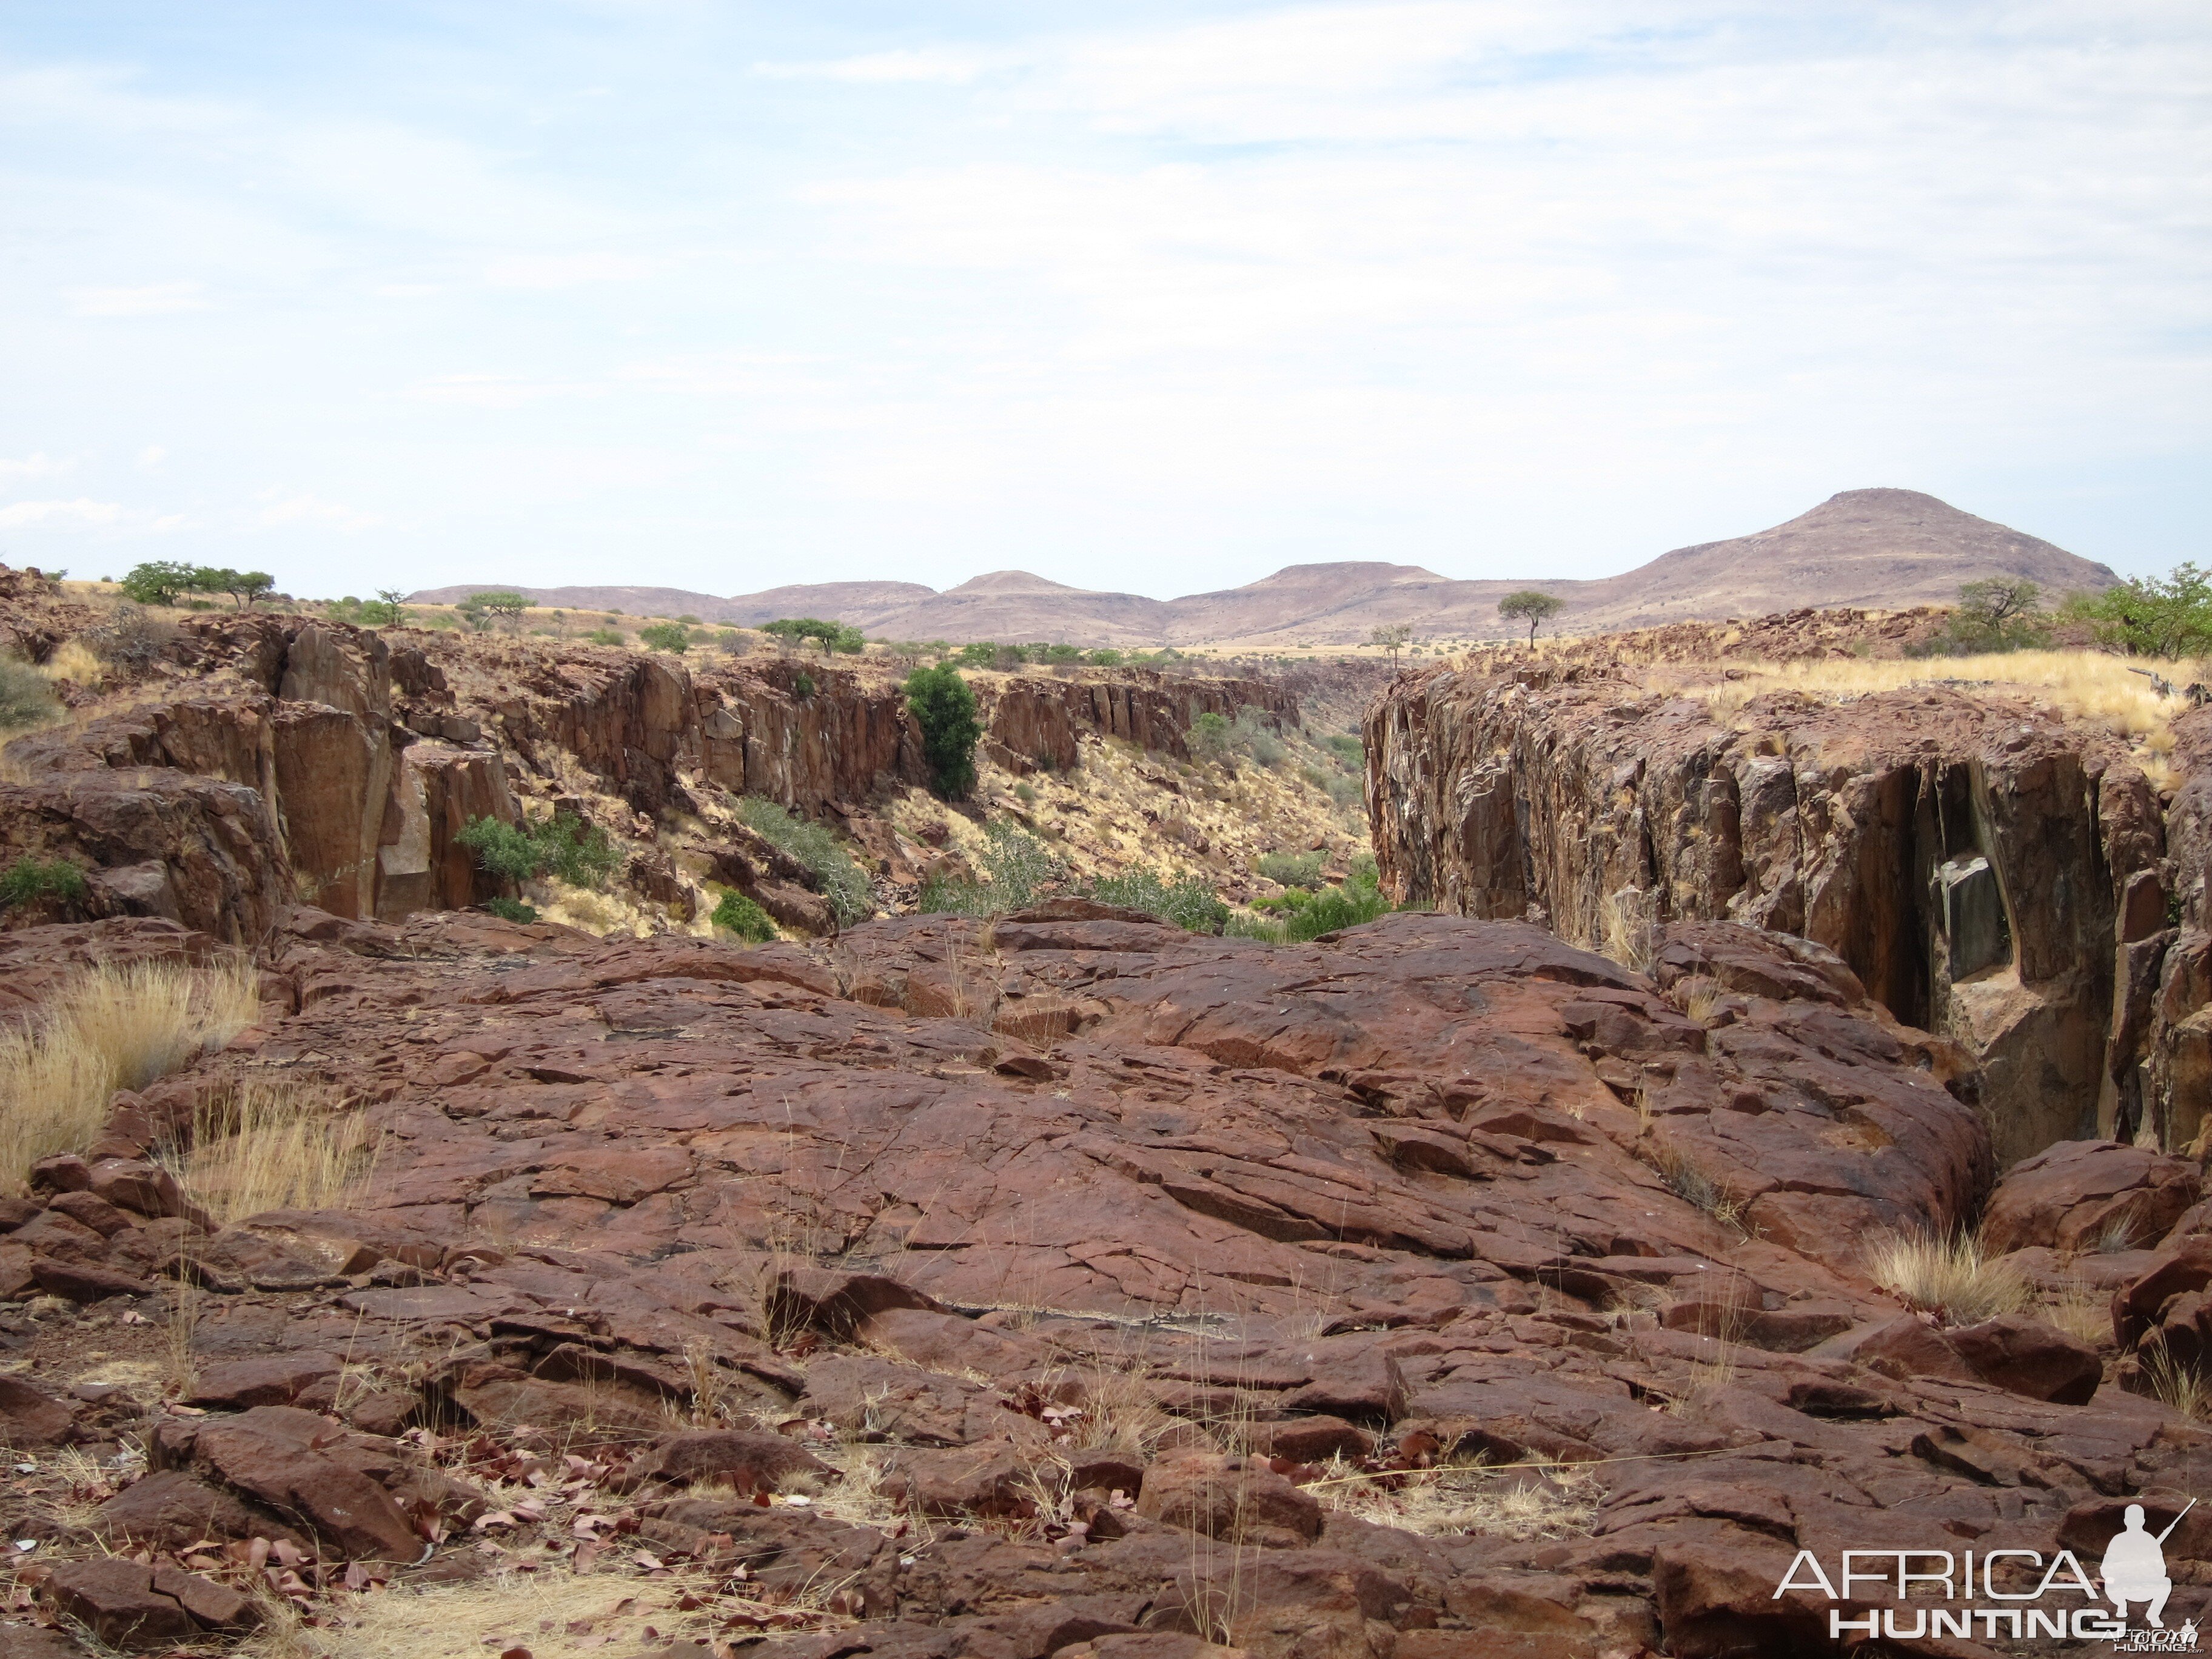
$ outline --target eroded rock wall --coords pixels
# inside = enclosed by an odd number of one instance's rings
[[[1399,683],[1369,714],[1370,811],[1379,866],[1398,898],[1470,915],[1540,919],[1566,938],[1633,962],[1649,961],[1651,930],[1671,921],[1729,920],[1802,935],[1835,950],[1896,1018],[1958,1038],[1979,1059],[1999,1158],[2008,1164],[2059,1139],[2140,1123],[2139,1032],[2124,1019],[2130,984],[2142,988],[2144,918],[2164,914],[2163,817],[2157,793],[2116,742],[2023,702],[1924,686],[1838,707],[1787,693],[1759,696],[1723,723],[1696,699],[1665,696],[1584,668],[1478,675],[1443,669]]]
[[[767,797],[803,812],[856,821],[861,804],[892,786],[927,784],[931,775],[896,683],[802,658],[705,659],[696,671],[673,658],[520,640],[382,632],[250,612],[192,619],[174,629],[165,671],[144,687],[137,704],[82,725],[39,732],[7,746],[11,775],[0,856],[63,857],[93,872],[78,917],[159,915],[241,943],[262,938],[282,905],[305,901],[340,917],[398,921],[419,910],[474,906],[497,890],[453,837],[474,817],[517,820],[517,773],[556,793],[583,775],[649,819],[691,808],[692,787]],[[1258,706],[1279,726],[1297,720],[1295,696],[1269,682],[1133,672],[1127,679],[1018,678],[983,682],[984,712],[994,741],[1024,763],[1073,766],[1081,734],[1119,737],[1179,754],[1195,714]],[[33,908],[10,923],[64,919]]]

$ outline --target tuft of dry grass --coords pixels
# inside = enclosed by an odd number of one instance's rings
[[[2032,1286],[2008,1261],[1987,1255],[1979,1242],[1963,1233],[1949,1237],[1894,1236],[1875,1243],[1865,1264],[1875,1282],[1917,1310],[1933,1313],[1948,1324],[1970,1324],[2023,1309],[2033,1297]]]
[[[258,978],[249,961],[238,957],[204,969],[173,963],[106,964],[86,970],[67,984],[39,1018],[0,1036],[0,1182],[19,1190],[32,1164],[42,1158],[80,1148],[100,1133],[111,1097],[119,1089],[138,1089],[220,1047],[251,1023],[258,1009]]]
[[[270,1079],[252,1079],[239,1084],[201,1109],[191,1150],[174,1159],[180,1182],[193,1201],[224,1223],[276,1208],[325,1208],[368,1177],[375,1155],[362,1115],[326,1087]]]
[[[1321,1479],[1307,1487],[1327,1508],[1424,1536],[1479,1534],[1527,1541],[1586,1535],[1602,1494],[1595,1476],[1566,1464],[1548,1464],[1535,1469],[1492,1470],[1479,1463],[1448,1465],[1406,1475],[1401,1485],[1365,1477],[1340,1459],[1333,1459]]]
[[[2161,1347],[2150,1352],[2144,1364],[2144,1376],[2153,1396],[2185,1418],[2203,1419],[2212,1416],[2212,1385],[2202,1372],[2177,1362]]]
[[[2114,1340],[2109,1297],[2099,1293],[2076,1275],[2042,1297],[2038,1310],[2049,1323],[2093,1346],[2103,1346]]]
[[[45,663],[39,665],[40,671],[50,679],[67,679],[86,686],[96,686],[104,676],[105,667],[98,656],[80,639],[70,639],[56,648]]]
[[[396,1584],[374,1594],[338,1599],[335,1618],[307,1629],[293,1609],[270,1607],[265,1624],[235,1650],[240,1659],[451,1659],[461,1654],[495,1654],[507,1648],[525,1647],[538,1659],[595,1659],[644,1651],[643,1632],[650,1625],[659,1633],[652,1650],[686,1638],[703,1643],[728,1607],[710,1601],[714,1580],[696,1571],[648,1580],[617,1573],[582,1574],[550,1566],[531,1573],[505,1569],[467,1583],[417,1589]]]
[[[1639,1147],[1638,1155],[1653,1170],[1671,1192],[1723,1225],[1745,1232],[1744,1204],[1730,1194],[1724,1184],[1700,1170],[1680,1148],[1668,1141],[1652,1139]],[[1640,1114],[1648,1120],[1648,1108],[1643,1108]]]

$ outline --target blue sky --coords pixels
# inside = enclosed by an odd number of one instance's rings
[[[679,0],[334,5],[19,1],[0,6],[0,559],[100,575],[157,556],[265,568],[305,596],[471,580],[667,584],[728,594],[797,580],[898,578],[945,586],[994,568],[1164,596],[1237,584],[1297,561],[1388,558],[1462,576],[1606,574],[1679,544],[1763,528],[1848,487],[1918,487],[2127,570],[2203,557],[2212,489],[2212,9],[2160,0],[1858,4],[1533,0],[1361,4],[713,4]]]

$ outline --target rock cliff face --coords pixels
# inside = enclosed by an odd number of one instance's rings
[[[1999,1157],[2006,1164],[2063,1139],[2143,1123],[2142,1015],[2129,1016],[2160,981],[2142,947],[2166,924],[2165,832],[2158,795],[2114,741],[2014,700],[1922,687],[1836,707],[1785,692],[1758,696],[1724,724],[1698,700],[1652,693],[1599,669],[1565,666],[1483,676],[1441,669],[1398,684],[1367,720],[1370,809],[1378,864],[1401,899],[1468,915],[1540,919],[1568,939],[1643,963],[1651,929],[1678,920],[1729,920],[1800,935],[1834,949],[1895,1018],[1956,1038],[1978,1060]]]
[[[0,784],[0,856],[64,857],[91,872],[84,916],[156,915],[243,943],[263,937],[282,905],[303,900],[344,917],[398,920],[418,910],[479,904],[495,890],[453,836],[473,817],[518,818],[516,785],[528,778],[547,791],[580,775],[650,819],[691,805],[686,789],[699,785],[845,817],[888,785],[927,783],[929,770],[895,684],[800,659],[708,659],[696,674],[677,659],[523,641],[366,630],[292,617],[253,614],[191,619],[177,629],[166,668],[125,711],[23,738],[7,746],[12,782]],[[1279,724],[1297,722],[1296,698],[1267,681],[1130,674],[984,681],[983,711],[993,743],[1018,766],[1074,764],[1079,735],[1115,736],[1180,754],[1194,714],[1257,705]],[[778,887],[763,899],[789,921],[811,896]]]

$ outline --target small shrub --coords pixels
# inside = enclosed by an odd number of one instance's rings
[[[664,623],[647,625],[639,630],[639,638],[642,643],[652,648],[680,654],[687,651],[690,641],[689,629],[677,623]]]
[[[1376,866],[1371,858],[1357,860],[1345,884],[1311,893],[1293,890],[1279,901],[1288,912],[1284,924],[1288,939],[1302,941],[1375,920],[1394,908],[1388,898],[1381,892]]]
[[[792,685],[793,697],[802,702],[811,699],[816,690],[816,683],[810,674],[801,672],[794,677]]]
[[[621,647],[626,643],[626,636],[618,629],[609,627],[603,627],[588,632],[585,636],[587,641],[603,646]]]
[[[539,914],[535,908],[523,902],[501,896],[487,900],[483,908],[495,917],[514,923],[535,923],[539,918]]]
[[[497,878],[519,884],[549,872],[574,886],[602,888],[623,856],[604,828],[561,814],[545,823],[514,825],[489,817],[476,818],[454,837],[458,842],[475,854],[480,868]]]
[[[951,665],[941,665],[914,669],[903,684],[906,706],[920,730],[924,752],[940,795],[951,800],[963,798],[974,788],[975,775],[973,751],[982,733],[974,691]]]
[[[18,729],[38,725],[53,717],[59,711],[48,679],[29,665],[12,659],[0,659],[0,731]]]
[[[923,913],[987,916],[1024,908],[1039,898],[1042,890],[1063,878],[1065,866],[1042,842],[1007,819],[994,819],[986,826],[986,843],[975,858],[984,874],[980,882],[939,878],[925,884],[917,906]]]
[[[724,894],[711,915],[713,925],[755,944],[773,941],[778,936],[773,921],[757,902],[742,894],[732,890]]]
[[[88,647],[104,662],[125,671],[139,672],[161,658],[175,636],[173,627],[154,617],[137,604],[122,603],[117,605],[107,622],[88,630],[83,637]]]
[[[1218,761],[1226,758],[1231,751],[1231,724],[1226,717],[1210,710],[1195,715],[1186,738],[1194,757],[1207,761]]]
[[[1254,867],[1258,874],[1286,887],[1310,888],[1318,886],[1324,855],[1322,852],[1310,850],[1294,854],[1272,853],[1261,855],[1255,862]]]
[[[1086,659],[1091,665],[1106,667],[1121,665],[1123,660],[1123,653],[1111,648],[1100,648],[1093,650],[1087,654]]]
[[[88,885],[82,870],[64,860],[40,860],[26,856],[16,860],[0,873],[0,912],[54,897],[70,903],[83,900]]]
[[[724,629],[714,635],[715,647],[726,654],[735,656],[744,653],[747,648],[747,644],[743,635],[734,629]]]
[[[1962,1233],[1948,1237],[1900,1236],[1877,1243],[1869,1256],[1868,1269],[1875,1282],[1917,1310],[1936,1314],[1948,1324],[1971,1324],[2021,1309],[2033,1298],[2033,1289],[2009,1261],[1987,1256],[1978,1241]]]
[[[1034,804],[1037,799],[1037,793],[1034,787],[1024,781],[1016,784],[1013,792],[1017,799],[1027,805]]]
[[[1139,866],[1115,877],[1102,878],[1093,884],[1090,896],[1098,902],[1141,910],[1194,933],[1220,933],[1231,917],[1229,908],[1200,876],[1188,875],[1170,881],[1147,866]]]
[[[875,906],[868,880],[835,836],[825,827],[793,814],[777,803],[758,797],[747,797],[740,805],[740,817],[749,827],[807,869],[814,878],[816,890],[829,900],[841,926],[848,926],[872,915]]]
[[[535,878],[543,866],[542,852],[525,826],[514,826],[489,816],[472,820],[454,837],[457,842],[475,854],[479,868],[496,878],[518,884]]]
[[[1272,944],[1287,943],[1289,937],[1285,925],[1280,921],[1248,912],[1236,912],[1230,915],[1222,928],[1223,936],[1254,939]]]

